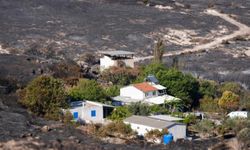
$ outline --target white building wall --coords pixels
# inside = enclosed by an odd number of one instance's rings
[[[157,95],[157,91],[149,91],[151,92],[147,92],[147,94],[146,98],[155,97],[159,96]]]
[[[186,137],[186,125],[185,124],[181,125],[183,124],[178,124],[173,126],[169,128],[168,127],[169,134],[170,132],[173,136],[174,141],[176,141],[178,139],[185,139]]]
[[[103,113],[103,108],[102,106],[90,105],[89,105],[85,103],[85,105],[78,107],[69,109],[69,110],[73,116],[74,112],[78,112],[78,121],[84,122],[87,123],[102,123],[104,122]],[[92,110],[96,111],[96,116],[94,117],[91,116],[91,112]]]
[[[238,118],[236,117],[243,118],[247,118],[248,116],[248,112],[246,111],[233,111],[235,112],[231,112],[227,115],[231,118]]]
[[[143,99],[145,98],[145,94],[144,93],[133,86],[132,85],[130,86],[124,87],[120,89],[120,96],[129,97],[132,99],[144,100]]]
[[[185,124],[181,125],[183,124],[177,124],[179,125],[175,125],[169,128],[168,127],[169,134],[170,132],[173,136],[173,140],[176,141],[178,139],[185,139],[186,137],[186,126]],[[131,128],[139,134],[137,135],[145,136],[145,134],[151,130],[153,130],[158,129],[159,131],[163,130],[159,128],[155,128],[143,125],[136,124],[132,123],[125,122],[123,123],[130,124]]]
[[[116,66],[116,61],[113,60],[109,57],[105,56],[102,58],[100,58],[100,68],[102,72],[104,69],[107,69],[112,66]]]
[[[103,71],[105,69],[107,69],[113,66],[117,66],[118,65],[118,61],[120,61],[124,62],[127,67],[135,68],[134,67],[134,59],[123,59],[113,60],[109,57],[107,56],[102,57],[104,58],[100,58],[100,70]]]
[[[142,125],[132,123],[124,122],[126,124],[130,124],[130,125],[132,129],[133,130],[137,132],[139,134],[137,135],[145,136],[145,134],[151,130],[153,130],[157,129],[161,131],[161,129],[155,128],[150,127]]]
[[[86,104],[83,110],[83,117],[86,123],[102,123],[104,122],[103,113],[103,108],[102,106],[90,105]],[[91,111],[93,111],[91,110],[96,111],[96,116],[94,117],[91,116]]]
[[[69,109],[70,113],[71,111],[72,116],[74,112],[78,112],[78,120],[79,118],[82,122],[84,120],[83,117],[83,106],[79,107]]]
[[[123,61],[126,65],[128,67],[134,68],[134,59],[122,59],[124,60],[120,60]]]

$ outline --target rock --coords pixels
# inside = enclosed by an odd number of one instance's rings
[[[248,50],[244,53],[249,57],[250,57],[250,50]]]
[[[81,143],[81,140],[77,139],[76,138],[76,143]]]
[[[42,127],[41,130],[43,132],[49,132],[51,129],[46,125]]]
[[[72,140],[73,140],[78,138],[74,136],[71,136],[67,139]]]

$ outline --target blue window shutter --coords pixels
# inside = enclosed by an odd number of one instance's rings
[[[91,110],[91,117],[96,117],[96,110]]]
[[[74,119],[78,119],[78,112],[74,112],[73,115],[73,117]]]

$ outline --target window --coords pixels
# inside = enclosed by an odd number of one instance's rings
[[[156,95],[156,91],[153,91],[153,95],[155,96]]]
[[[73,119],[78,119],[78,112],[74,112],[73,115]]]
[[[96,110],[91,110],[91,117],[96,117]]]

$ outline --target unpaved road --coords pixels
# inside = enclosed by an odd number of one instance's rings
[[[230,40],[236,37],[241,36],[250,35],[250,29],[248,26],[241,23],[232,18],[226,14],[223,14],[217,11],[212,9],[209,9],[204,12],[210,15],[217,16],[234,25],[238,27],[239,29],[231,34],[220,37],[218,37],[214,39],[210,42],[205,44],[198,45],[192,48],[178,51],[170,52],[164,54],[163,56],[165,57],[170,56],[174,56],[188,53],[192,53],[201,51],[212,48],[220,44],[224,41]],[[147,56],[145,57],[139,57],[135,58],[136,63],[137,62],[153,58],[153,56]]]

